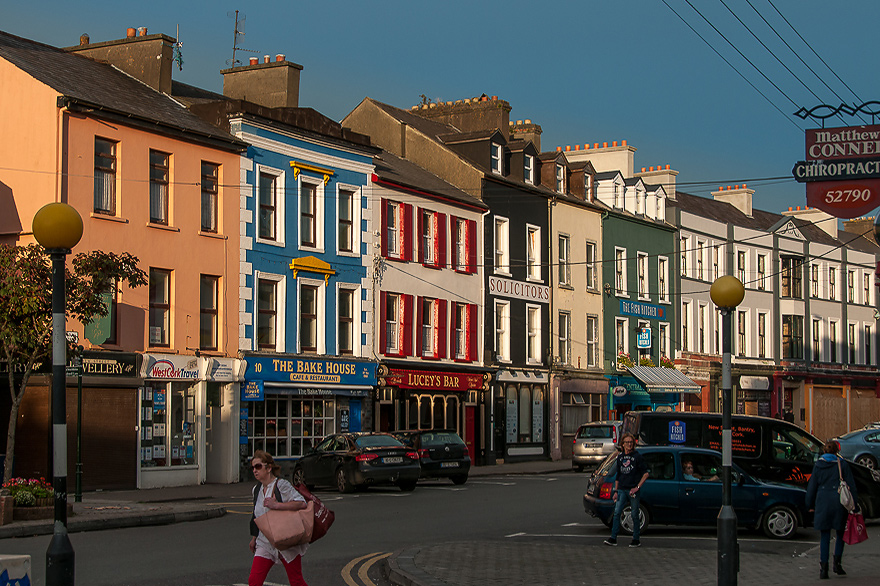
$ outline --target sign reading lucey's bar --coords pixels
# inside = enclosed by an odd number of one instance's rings
[[[484,375],[471,373],[410,370],[391,368],[385,378],[385,385],[390,386],[395,386],[400,388],[454,391],[466,391],[472,389],[483,389]]]
[[[840,218],[852,218],[862,216],[880,205],[880,125],[825,129],[810,129],[806,131],[806,160],[796,164],[792,171],[797,181],[806,183],[807,204]]]
[[[491,276],[489,279],[489,290],[490,294],[500,296],[538,302],[539,303],[549,303],[549,287],[539,284],[515,281]]]
[[[376,363],[339,360],[277,357],[256,357],[250,356],[246,358],[247,366],[245,373],[245,380],[261,380],[269,382],[283,382],[307,385],[325,384],[330,385],[341,385],[372,386],[376,384]]]

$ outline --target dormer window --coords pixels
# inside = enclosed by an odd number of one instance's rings
[[[491,172],[498,174],[502,174],[502,149],[500,144],[495,143],[491,143]]]
[[[556,191],[559,193],[565,193],[565,169],[563,165],[557,163],[556,168]]]
[[[619,184],[615,182],[613,185],[613,208],[620,208],[620,193]]]
[[[524,161],[523,178],[526,183],[534,185],[535,181],[534,176],[534,157],[531,155],[524,155]]]
[[[593,190],[593,176],[586,172],[584,176],[585,194],[585,200],[592,200]]]

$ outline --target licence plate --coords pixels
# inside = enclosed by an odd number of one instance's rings
[[[402,463],[403,459],[402,457],[384,457],[383,459],[383,463],[390,464],[397,464]]]
[[[451,468],[460,466],[458,462],[442,462],[441,464],[441,468]]]
[[[584,447],[587,448],[601,448],[602,444],[598,443],[584,443]]]

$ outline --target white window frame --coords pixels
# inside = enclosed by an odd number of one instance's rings
[[[525,315],[526,327],[526,362],[529,364],[541,364],[541,341],[542,325],[541,306],[533,304],[526,304],[526,311]]]
[[[385,321],[381,325],[385,332],[385,345],[381,350],[384,355],[399,355],[402,351],[402,344],[404,323],[403,306],[403,297],[401,294],[388,292],[384,298],[385,308]],[[390,299],[395,301],[393,316],[387,311],[387,305]],[[394,324],[395,330],[393,336],[388,333],[389,324]]]
[[[648,259],[647,253],[637,252],[638,293],[638,298],[641,300],[650,300],[649,274]]]
[[[362,355],[361,330],[362,314],[361,301],[361,287],[343,283],[337,283],[336,290],[336,313],[335,317],[336,337],[336,355],[342,355],[340,343],[339,320],[340,297],[342,291],[350,291],[352,295],[352,352],[351,356],[358,357]]]
[[[856,277],[856,271],[852,270],[847,270],[847,296],[846,298],[848,303],[853,304],[858,303],[858,297],[856,293],[856,287],[855,283]]]
[[[748,267],[749,263],[749,258],[748,251],[746,250],[737,249],[735,253],[736,259],[736,263],[737,277],[747,289],[749,285],[748,275],[749,273]],[[739,263],[741,259],[742,264]]]
[[[766,261],[767,255],[763,254],[757,254],[756,281],[756,288],[762,291],[766,289],[766,273],[767,265]]]
[[[435,358],[439,357],[439,345],[441,342],[439,339],[439,312],[440,300],[436,298],[422,297],[418,297],[417,302],[421,304],[421,321],[417,324],[418,334],[417,342],[420,349],[420,355],[424,358]],[[425,305],[430,305],[430,312],[425,311]],[[426,347],[426,340],[429,342]]]
[[[615,274],[615,295],[619,297],[628,297],[627,286],[627,276],[626,257],[627,251],[625,248],[615,247],[615,262],[614,266]]]
[[[682,351],[691,351],[690,337],[693,335],[691,325],[691,307],[692,305],[690,300],[683,300],[681,310],[681,347]]]
[[[758,358],[767,358],[772,356],[772,339],[768,331],[769,315],[769,311],[759,311],[757,314],[757,320],[755,341],[756,347],[756,354]],[[763,349],[761,342],[761,332],[763,329]]]
[[[833,363],[842,363],[840,336],[840,320],[833,319],[828,321],[828,334],[829,352],[826,362],[832,362],[832,354],[834,358]]]
[[[439,261],[435,257],[435,250],[438,239],[438,216],[437,212],[427,209],[419,208],[418,212],[421,219],[421,230],[419,234],[420,246],[420,251],[419,262],[425,265],[433,266]]]
[[[494,243],[494,265],[493,269],[496,274],[510,275],[510,243],[509,234],[510,222],[508,218],[500,216],[495,216],[494,221],[494,233],[493,237]]]
[[[658,325],[658,353],[659,357],[665,356],[671,360],[675,359],[668,351],[670,348],[669,332],[670,330],[668,322],[660,322]]]
[[[524,166],[523,171],[524,181],[529,184],[534,185],[535,183],[535,160],[534,156],[526,154],[524,157]]]
[[[572,342],[572,317],[570,311],[559,310],[558,315],[558,319],[557,323],[559,331],[557,337],[558,341],[557,350],[561,363],[567,365],[571,364]],[[563,330],[563,320],[565,327]]]
[[[820,273],[821,271],[819,263],[810,263],[810,296],[814,298],[818,298],[820,293]]]
[[[733,329],[735,329],[734,335],[735,343],[730,354],[737,356],[753,356],[750,354],[751,328],[751,310],[738,308],[732,312],[734,320]],[[743,319],[744,332],[742,337],[745,342],[745,347],[743,348],[742,340],[740,340],[740,333],[739,329],[740,319],[740,315],[744,316]]]
[[[706,303],[698,303],[698,319],[696,335],[696,346],[693,351],[700,353],[709,353],[709,346],[707,342],[707,332],[709,325],[708,312]]]
[[[810,352],[810,359],[814,362],[822,362],[826,356],[822,342],[824,338],[823,333],[824,323],[820,316],[811,316],[811,324],[810,333],[811,337]],[[818,345],[818,356],[815,356],[814,349],[814,345]]]
[[[490,146],[490,166],[492,173],[499,175],[503,175],[503,153],[502,146],[498,143],[492,142]]]
[[[297,195],[297,229],[299,236],[297,244],[299,249],[308,251],[319,252],[324,252],[325,248],[324,219],[325,185],[321,179],[309,177],[300,172],[298,176]],[[315,189],[315,241],[314,246],[304,245],[301,232],[302,211],[301,206],[303,184],[312,185]]]
[[[360,258],[361,256],[361,228],[362,186],[340,183],[336,183],[336,232],[334,242],[337,255]],[[344,251],[339,248],[339,240],[341,223],[341,219],[339,203],[341,200],[340,191],[346,191],[351,193],[351,216],[352,228],[351,241],[352,251]]]
[[[597,290],[599,260],[597,256],[598,252],[598,244],[592,241],[586,241],[586,260],[585,264],[586,278],[586,286],[588,290]]]
[[[556,192],[561,194],[565,194],[565,166],[559,163],[556,163]]]
[[[686,235],[679,238],[680,251],[679,249],[680,263],[680,273],[682,277],[688,277],[688,256],[690,252],[688,248],[689,246],[689,239]]]
[[[286,322],[285,318],[286,314],[286,277],[283,275],[255,271],[254,276],[253,299],[253,332],[252,349],[256,351],[260,350],[257,344],[257,337],[259,312],[258,299],[258,280],[274,281],[276,285],[276,306],[275,313],[276,317],[275,330],[276,334],[275,347],[275,352],[283,352],[286,347],[286,333],[285,326]]]
[[[570,287],[572,283],[571,266],[571,239],[568,234],[560,233],[558,235],[558,279],[559,285],[563,286]]]
[[[301,324],[302,299],[301,290],[303,285],[315,287],[317,294],[316,352],[318,354],[326,354],[326,333],[327,329],[326,318],[326,288],[323,279],[314,279],[299,277],[297,280],[297,301],[296,314],[297,318],[296,325],[297,332],[296,343],[297,352],[304,352],[301,348],[301,334],[300,330]]]
[[[597,315],[586,315],[585,341],[586,351],[586,367],[599,367],[598,359],[599,353],[599,319]],[[591,322],[592,324],[592,332],[591,329]]]
[[[837,267],[829,266],[828,269],[828,299],[836,301],[839,289],[838,286],[837,272]]]
[[[872,305],[873,291],[873,283],[871,278],[872,274],[868,271],[863,271],[862,274],[863,285],[862,292],[862,304],[868,306]]]
[[[286,247],[285,220],[285,209],[286,199],[285,194],[286,176],[285,171],[263,165],[256,165],[256,172],[255,190],[254,199],[254,215],[255,237],[256,242],[272,246],[281,247]],[[264,175],[274,177],[274,225],[275,239],[267,239],[260,236],[260,180]]]
[[[526,228],[527,281],[541,281],[542,277],[541,254],[542,250],[541,241],[541,227],[527,223]]]
[[[629,353],[629,319],[627,318],[615,317],[615,348],[614,361],[617,362],[617,358],[620,353]],[[621,365],[617,364],[618,368]]]
[[[496,359],[500,362],[511,362],[510,345],[510,327],[511,319],[510,317],[511,305],[509,301],[495,299],[494,304],[493,318],[495,333],[495,345]],[[499,310],[502,312],[499,317]]]
[[[452,314],[452,329],[454,333],[454,337],[451,353],[453,358],[460,361],[468,359],[468,333],[471,328],[469,305],[466,303],[457,303],[452,306],[456,309]],[[458,327],[459,321],[464,325],[461,329]],[[459,320],[459,312],[462,312],[462,319]],[[477,342],[473,339],[472,343]]]
[[[671,303],[670,299],[669,282],[669,270],[668,272],[669,263],[667,257],[660,256],[658,259],[658,287],[659,303]]]
[[[469,236],[469,232],[468,227],[471,220],[459,217],[455,219],[455,223],[452,227],[456,234],[456,241],[455,250],[453,250],[453,269],[457,271],[464,272],[468,270],[468,250],[476,245],[468,242]]]

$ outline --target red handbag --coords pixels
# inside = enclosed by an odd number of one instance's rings
[[[298,484],[293,487],[305,498],[307,502],[313,503],[314,520],[311,537],[309,543],[313,543],[325,535],[335,520],[335,514],[323,504],[321,500],[312,494],[304,484]]]
[[[844,543],[851,545],[865,541],[868,537],[866,530],[865,522],[862,514],[851,512],[848,515],[843,537]]]

